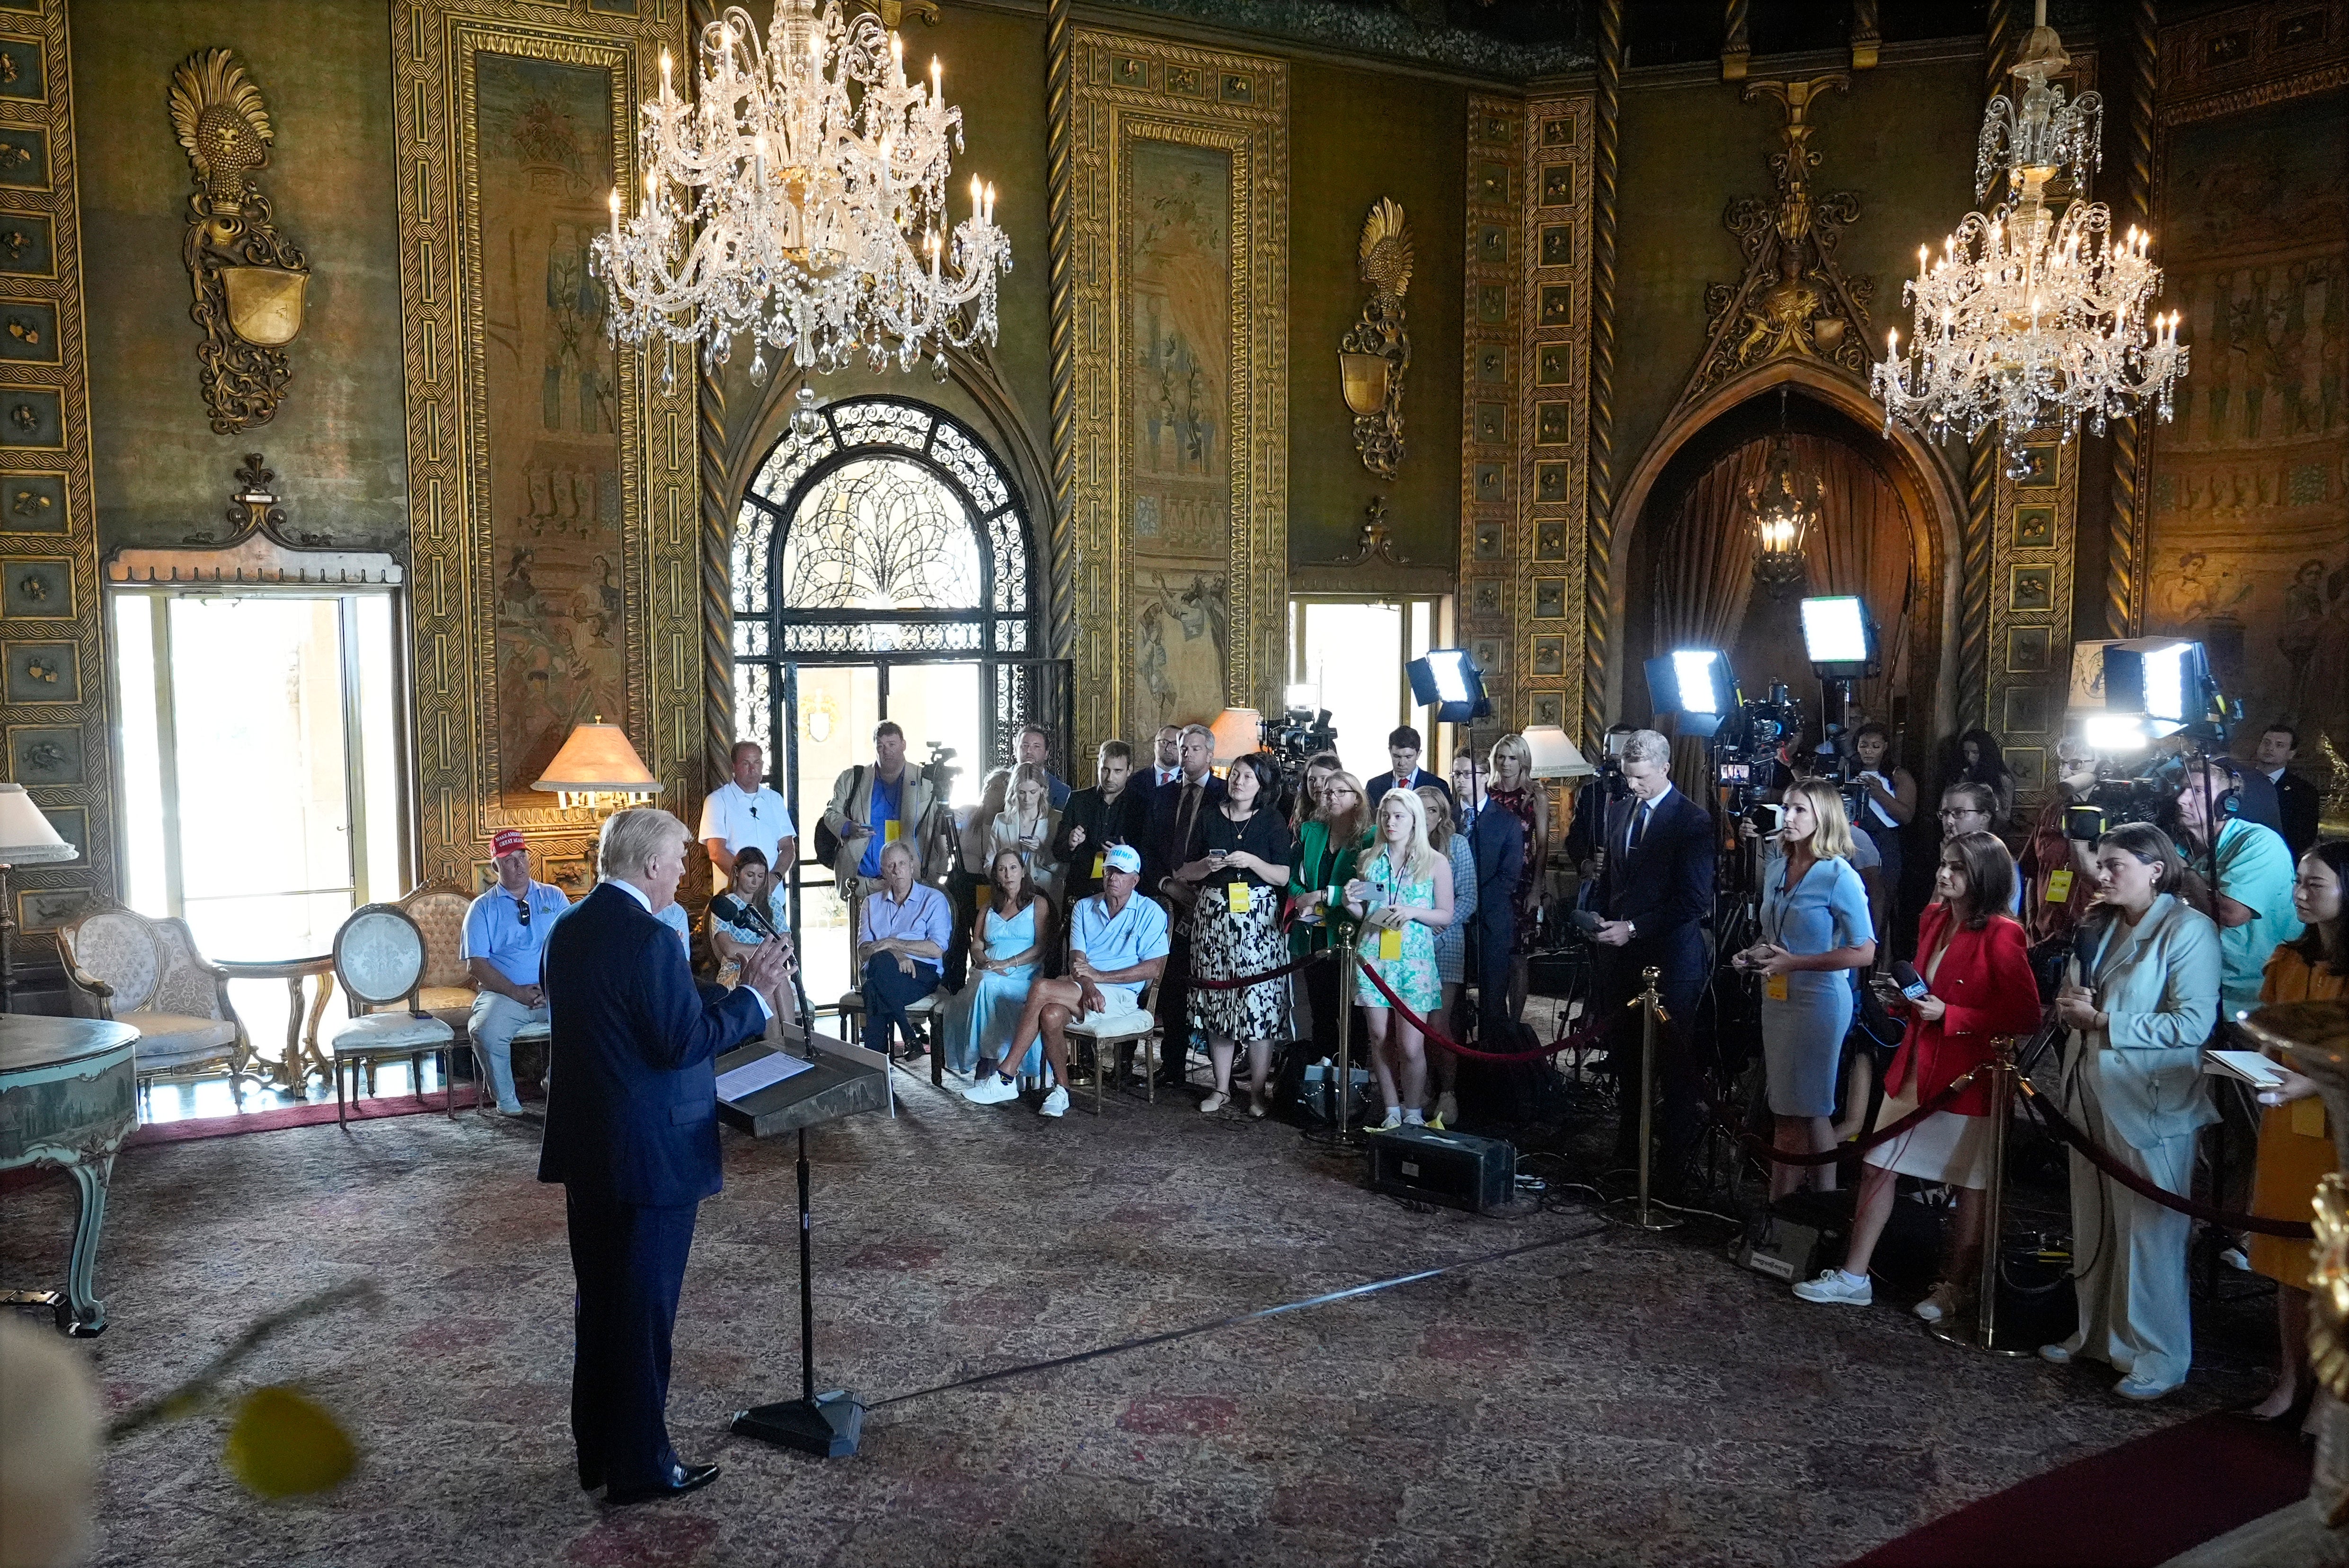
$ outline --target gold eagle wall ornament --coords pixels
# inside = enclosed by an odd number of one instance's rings
[[[1359,274],[1371,292],[1360,319],[1340,344],[1341,385],[1348,406],[1354,415],[1354,440],[1365,468],[1382,480],[1393,480],[1404,450],[1401,404],[1411,353],[1403,306],[1414,263],[1409,223],[1399,202],[1381,197],[1368,211],[1358,245]]]
[[[273,419],[292,372],[285,347],[300,331],[310,273],[305,255],[273,226],[271,204],[253,177],[268,165],[275,134],[259,90],[231,50],[221,46],[191,54],[174,71],[169,98],[171,120],[193,168],[194,186],[183,250],[193,297],[190,315],[204,335],[198,347],[200,382],[214,433],[228,434]]]

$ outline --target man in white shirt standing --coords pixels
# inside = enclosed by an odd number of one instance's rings
[[[736,853],[747,846],[759,848],[780,880],[796,860],[796,830],[781,795],[763,783],[763,753],[758,742],[740,741],[731,755],[732,778],[706,799],[698,833],[714,868],[713,891],[724,891],[730,883]]]

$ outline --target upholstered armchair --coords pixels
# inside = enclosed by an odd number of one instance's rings
[[[418,927],[425,944],[426,961],[418,993],[419,1005],[463,1037],[476,991],[462,954],[463,927],[472,897],[453,882],[439,881],[421,885],[395,903]]]
[[[421,1008],[419,992],[428,964],[427,944],[416,922],[395,904],[371,903],[356,910],[336,932],[333,950],[335,972],[354,1016],[335,1027],[327,1047],[333,1057],[338,1123],[348,1119],[344,1074],[349,1073],[353,1099],[364,1084],[371,1089],[375,1065],[385,1057],[409,1057],[411,1086],[420,1086],[422,1057],[450,1052],[455,1040],[451,1026]]]
[[[235,1094],[244,1076],[254,1076],[251,1041],[229,998],[227,975],[202,955],[184,920],[154,919],[119,906],[105,904],[82,914],[55,933],[67,978],[69,1006],[77,1016],[114,1020],[140,1030],[135,1069],[142,1088],[157,1077],[199,1073],[225,1067]]]

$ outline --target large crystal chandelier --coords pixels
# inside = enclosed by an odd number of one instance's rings
[[[1978,143],[1977,201],[1987,196],[2004,160],[2006,202],[1991,214],[1969,212],[1936,257],[1920,246],[1920,273],[1903,290],[1914,308],[1914,337],[1903,355],[1896,330],[1872,376],[1872,390],[1885,407],[1887,436],[1896,417],[1939,439],[1954,428],[1971,440],[1996,422],[2010,477],[2020,477],[2023,442],[2033,432],[2052,426],[2063,442],[2074,438],[2084,416],[2100,434],[2107,418],[2127,418],[2149,397],[2160,420],[2170,419],[2173,381],[2187,370],[2187,351],[2177,343],[2178,314],[2153,317],[2149,337],[2145,309],[2160,286],[2160,270],[2148,260],[2150,235],[2133,226],[2116,242],[2108,208],[2085,199],[2086,175],[2099,163],[2102,103],[2093,91],[2071,100],[2046,78],[2070,66],[2056,33],[2045,25],[2045,0],[2037,0],[2036,25],[2013,73],[2021,83],[2013,98],[1996,96],[1988,108]],[[2060,180],[2071,194],[2059,211],[2050,205],[2047,189]]]
[[[641,106],[642,198],[629,212],[617,188],[611,193],[612,229],[595,242],[595,256],[616,299],[610,318],[617,340],[636,345],[657,335],[700,346],[710,366],[726,363],[735,334],[753,335],[752,380],[766,380],[770,346],[802,371],[832,372],[861,352],[875,371],[894,357],[903,371],[926,356],[943,377],[947,348],[997,339],[997,274],[1011,265],[1007,239],[993,222],[994,188],[972,179],[968,216],[951,227],[946,191],[951,153],[962,150],[961,110],[945,104],[936,59],[926,85],[906,81],[901,38],[868,12],[845,16],[839,0],[778,0],[763,47],[750,15],[735,6],[704,28],[692,99],[678,97],[665,53],[658,99]]]

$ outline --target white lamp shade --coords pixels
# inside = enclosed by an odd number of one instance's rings
[[[1597,771],[1560,727],[1537,725],[1521,732],[1531,757],[1530,775],[1538,779],[1569,779],[1593,776]]]
[[[598,792],[655,795],[662,787],[642,762],[620,727],[598,721],[577,725],[533,789],[541,791],[582,794]]]
[[[0,783],[0,864],[17,866],[61,862],[78,859],[78,850],[60,837],[20,783]]]
[[[1256,708],[1239,707],[1222,710],[1209,727],[1215,741],[1214,761],[1218,764],[1227,764],[1237,758],[1258,749],[1261,732],[1261,715]]]

